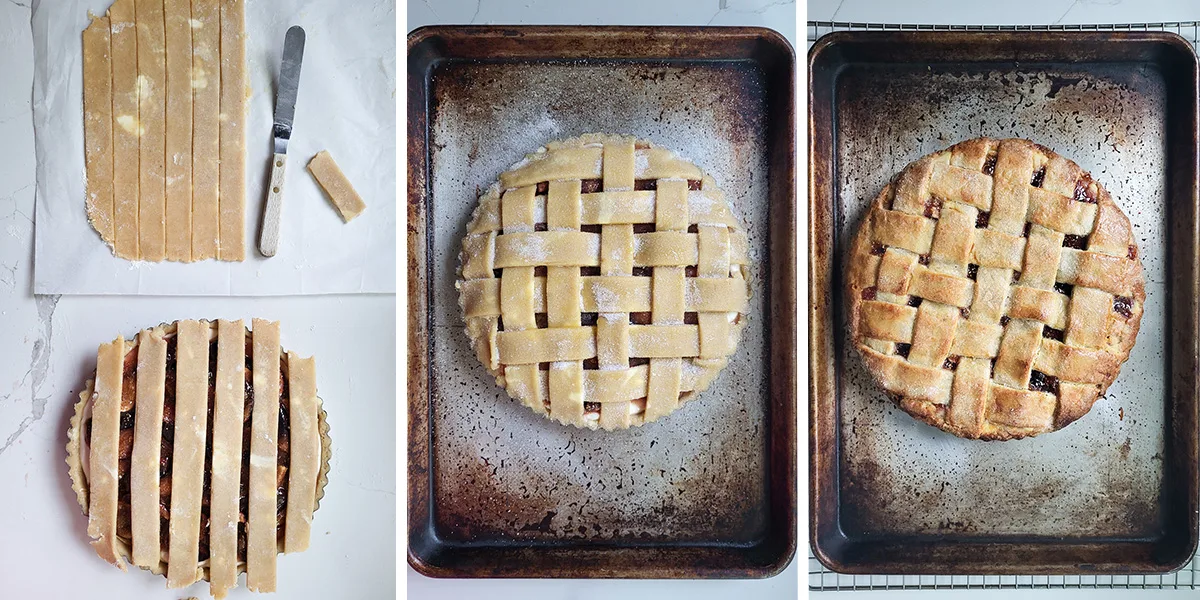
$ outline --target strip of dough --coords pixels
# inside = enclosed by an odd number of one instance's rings
[[[111,246],[113,242],[113,169],[112,68],[110,23],[108,17],[92,17],[91,23],[83,33],[83,86],[85,153],[87,188],[87,198],[86,207],[89,220],[104,242]]]
[[[169,529],[169,560],[167,574],[169,588],[185,587],[198,580],[203,575],[198,566],[198,540],[200,523],[206,443],[207,411],[209,328],[207,324],[192,320],[177,323],[177,353],[175,427],[173,451],[172,484]]]
[[[136,380],[136,407],[131,468],[131,488],[132,562],[138,566],[155,568],[159,565],[161,552],[160,539],[161,534],[159,504],[160,500],[160,460],[167,346],[161,329],[155,328],[139,332]]]
[[[221,89],[220,60],[220,10],[217,0],[192,0],[192,61],[191,82],[193,98],[192,144],[192,201],[191,260],[216,259],[219,232],[218,215],[220,164],[220,122],[219,118]]]
[[[124,339],[120,336],[114,341],[99,347],[97,355],[97,375],[93,399],[89,465],[89,485],[90,489],[88,534],[93,540],[92,545],[100,556],[121,569],[126,570],[125,563],[117,553],[115,545],[116,535],[118,473],[118,449],[124,351]]]
[[[308,169],[323,189],[345,222],[349,222],[361,213],[365,208],[365,203],[326,150],[322,150],[308,162]]]
[[[277,443],[280,388],[280,336],[278,323],[254,318],[252,336],[254,401],[251,422],[250,469],[248,486],[249,494],[249,509],[247,535],[247,588],[257,592],[274,592],[276,585],[277,529]]]
[[[214,407],[210,497],[210,593],[219,599],[237,585],[237,537],[239,518],[242,440],[242,428],[244,420],[245,330],[242,320],[232,322],[221,320],[218,324]]]
[[[137,40],[133,0],[116,0],[111,6],[108,13],[111,28],[113,145],[114,252],[117,257],[133,260],[140,259],[138,214],[139,196],[139,141],[143,128],[139,121],[139,111],[137,73]]]
[[[142,259],[155,262],[162,261],[165,256],[165,188],[164,167],[165,145],[165,54],[163,8],[163,0],[136,0],[138,120],[144,131],[141,138],[139,157],[139,246]]]
[[[165,35],[166,95],[165,148],[165,206],[166,212],[165,247],[167,260],[191,262],[192,113],[192,40],[190,0],[165,0],[164,7]]]
[[[244,226],[245,212],[245,119],[247,90],[245,66],[245,11],[244,0],[221,0],[220,8],[221,26],[220,72],[221,86],[220,111],[220,190],[219,213],[220,228],[218,248],[218,259],[225,261],[242,261],[245,254]]]
[[[318,412],[315,373],[315,362],[313,358],[301,358],[290,351],[287,355],[289,390],[289,442],[290,456],[288,498],[285,521],[285,542],[284,551],[288,553],[305,551],[309,545],[318,473],[320,467],[321,443],[318,427]]]

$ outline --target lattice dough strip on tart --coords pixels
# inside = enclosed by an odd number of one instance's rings
[[[714,181],[694,165],[668,151],[631,137],[591,134],[550,144],[519,162],[482,195],[464,238],[458,286],[468,334],[480,360],[508,393],[539,414],[580,427],[615,429],[654,421],[707,387],[734,351],[746,318],[748,261],[746,234]]]
[[[852,338],[874,378],[910,414],[957,435],[971,438],[1010,439],[1058,429],[1083,416],[1112,382],[1135,342],[1145,298],[1142,270],[1131,225],[1104,189],[1076,164],[1029,140],[980,138],[961,143],[910,164],[876,197],[850,247],[848,272],[849,320]]]
[[[80,506],[89,518],[89,531],[99,555],[121,567],[125,558],[152,572],[167,575],[169,588],[183,586],[202,578],[211,580],[211,593],[220,599],[236,584],[237,573],[257,570],[247,562],[248,540],[242,486],[250,457],[248,428],[258,425],[251,416],[253,407],[271,404],[262,398],[276,397],[265,421],[279,426],[270,453],[272,459],[264,496],[270,500],[266,531],[276,531],[269,550],[259,550],[260,556],[302,550],[307,544],[312,515],[323,495],[329,466],[330,444],[325,413],[316,394],[313,360],[281,353],[272,323],[258,323],[269,339],[256,352],[242,322],[182,321],[145,330],[127,343],[122,338],[100,347],[96,380],[85,383],[68,431],[67,463]],[[273,383],[251,381],[261,371],[274,371]],[[259,576],[260,587],[274,586],[274,570],[267,568],[266,578]],[[265,354],[272,365],[251,366]],[[256,483],[247,481],[249,495],[254,498]]]

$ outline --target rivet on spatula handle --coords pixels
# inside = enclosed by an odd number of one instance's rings
[[[266,206],[259,239],[259,249],[261,254],[266,257],[273,257],[277,251],[279,238],[284,177],[286,167],[287,155],[282,153],[274,154],[270,181],[267,195]]]

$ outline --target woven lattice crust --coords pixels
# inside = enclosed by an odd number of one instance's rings
[[[642,424],[664,416],[708,386],[734,351],[746,319],[748,262],[746,233],[714,181],[693,164],[648,142],[625,136],[593,134],[547,144],[508,170],[481,197],[463,239],[458,286],[468,336],[480,361],[511,396],[546,417],[579,427],[618,429]]]
[[[1019,438],[1060,429],[1086,414],[1117,376],[1136,339],[1145,300],[1143,273],[1130,223],[1106,191],[1076,164],[1028,140],[977,138],[922,158],[906,167],[875,199],[849,249],[847,281],[849,333],[871,374],[905,412],[960,437],[999,440]]]

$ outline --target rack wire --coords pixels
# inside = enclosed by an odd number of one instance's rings
[[[1034,25],[960,25],[928,24],[895,24],[813,21],[807,21],[807,44],[809,49],[818,38],[833,32],[850,30],[859,31],[1155,31],[1166,31],[1176,33],[1191,42],[1194,48],[1200,47],[1200,21],[1161,22],[1157,23]]]
[[[1098,575],[1030,576],[968,575],[963,576],[905,575],[850,575],[833,572],[820,563],[814,556],[810,546],[808,560],[809,589],[813,591],[989,589],[1200,589],[1200,552],[1180,570],[1162,575]],[[821,36],[837,31],[1146,31],[1169,31],[1181,35],[1200,51],[1200,21],[1127,24],[1041,25],[959,25],[897,24],[809,21],[807,25],[807,41],[809,49]]]

